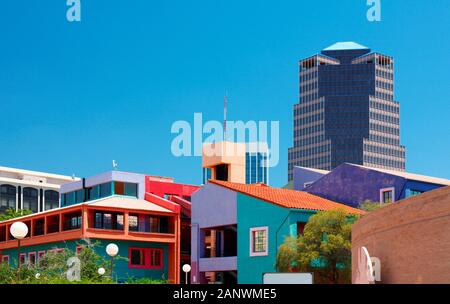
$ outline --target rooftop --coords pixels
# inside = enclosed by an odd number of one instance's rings
[[[436,184],[450,186],[450,180],[441,178],[427,176],[399,171],[390,170],[386,169],[374,168],[360,165],[352,164],[347,164],[350,165],[360,167],[366,169],[378,171],[384,173],[393,175],[405,178],[406,179]]]
[[[321,174],[327,174],[331,171],[326,170],[311,168],[299,166],[294,166],[294,167],[309,171]]]
[[[95,200],[71,205],[67,206],[44,211],[39,213],[35,213],[3,221],[0,221],[0,223],[10,222],[14,222],[20,220],[26,220],[31,218],[42,217],[57,212],[75,209],[82,206],[95,207],[106,208],[111,209],[120,209],[138,211],[154,212],[167,213],[174,213],[174,212],[155,203],[145,200],[133,198],[117,195],[106,197]],[[161,199],[165,201],[162,197]]]
[[[330,51],[349,50],[356,50],[369,49],[369,48],[354,42],[338,42],[324,49],[323,51]]]
[[[214,180],[210,180],[209,182],[241,193],[247,195],[257,198],[276,205],[286,208],[309,210],[322,211],[341,209],[352,214],[363,214],[364,211],[341,204],[313,195],[303,191],[300,191],[270,187],[263,184],[243,184]]]
[[[2,172],[3,173],[15,174],[18,176],[24,176],[22,175],[31,176],[49,178],[62,180],[64,181],[68,181],[79,180],[79,178],[75,177],[62,175],[58,174],[49,173],[36,171],[27,170],[0,166],[0,176]]]

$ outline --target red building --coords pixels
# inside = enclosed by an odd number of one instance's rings
[[[173,179],[161,178],[156,178],[153,176],[147,176],[145,181],[146,187],[146,194],[145,199],[151,202],[157,198],[155,197],[163,198],[177,204],[181,207],[181,212],[180,253],[180,265],[191,264],[191,195],[201,187],[198,186],[175,183]],[[181,281],[184,281],[184,276],[180,275]],[[179,273],[181,274],[181,268]]]

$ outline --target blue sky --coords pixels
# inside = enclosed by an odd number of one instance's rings
[[[448,0],[418,1],[382,0],[382,22],[369,23],[366,18],[366,0],[278,1],[207,0],[189,1],[160,1],[138,0],[128,1],[82,0],[81,23],[69,23],[66,19],[66,0],[3,0],[0,9],[0,135],[0,165],[79,176],[87,176],[110,170],[112,159],[116,159],[121,170],[176,177],[177,181],[197,184],[201,182],[201,159],[197,157],[174,158],[169,147],[174,136],[169,130],[175,120],[193,121],[193,112],[202,112],[205,120],[222,120],[222,97],[227,89],[230,99],[227,117],[231,120],[280,120],[280,164],[271,170],[271,184],[281,187],[287,180],[287,150],[292,144],[292,105],[298,101],[298,60],[313,54],[338,41],[354,41],[396,58],[395,98],[401,103],[401,140],[407,147],[407,169],[412,172],[450,178],[450,102],[450,41],[448,37],[450,13]]]

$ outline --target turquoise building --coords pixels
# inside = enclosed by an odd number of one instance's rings
[[[192,199],[192,255],[191,259],[192,267],[191,279],[193,283],[222,283],[261,284],[264,273],[276,272],[275,266],[278,249],[286,237],[301,234],[310,216],[321,210],[343,209],[349,213],[360,214],[360,210],[324,199],[314,195],[301,191],[274,188],[261,184],[248,185],[221,181],[210,180],[208,184],[193,194]]]

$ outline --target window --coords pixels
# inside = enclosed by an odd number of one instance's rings
[[[406,192],[406,197],[416,196],[421,194],[424,192],[422,191],[410,189],[407,189]]]
[[[84,202],[85,199],[84,194],[84,189],[80,189],[75,192],[75,203],[78,204]]]
[[[38,190],[33,188],[27,187],[23,189],[23,203],[22,201],[23,206],[22,209],[28,209],[32,211],[34,213],[38,212]]]
[[[16,187],[15,187],[11,185],[1,185],[0,188],[0,211],[2,211],[6,210],[10,208],[16,208]]]
[[[4,255],[6,256],[2,256],[2,262],[4,263],[8,263],[9,265],[9,258],[10,260],[9,255]]]
[[[391,203],[395,201],[395,188],[385,188],[380,190],[380,203],[384,204]]]
[[[268,255],[268,227],[260,227],[258,228],[251,228],[250,231],[250,256],[264,256]]]
[[[161,267],[162,265],[162,255],[161,250],[150,250],[150,267],[155,268]]]
[[[39,251],[38,254],[38,263],[39,263],[44,259],[46,252],[44,251]]]
[[[303,235],[305,226],[307,224],[304,222],[297,222],[297,236],[302,235]]]
[[[66,206],[74,204],[76,200],[75,193],[76,192],[68,192],[70,193],[66,193],[62,194],[62,206]]]
[[[169,217],[163,216],[153,216],[141,214],[129,214],[129,231],[143,232],[154,233],[172,233],[172,226],[169,225]]]
[[[118,182],[114,182],[114,193],[118,195],[123,195],[128,196],[137,197],[137,184],[132,183]]]
[[[123,230],[123,214],[113,213],[108,213],[97,211],[94,214],[94,228],[98,229],[119,230]]]
[[[85,247],[80,245],[76,247],[76,254],[78,255],[84,248]]]
[[[138,215],[134,215],[130,214],[129,217],[129,231],[139,231],[138,220]]]
[[[129,248],[129,268],[133,268],[161,269],[163,266],[163,250],[154,248]]]
[[[100,185],[100,198],[107,197],[112,195],[112,191],[111,182],[109,182]]]
[[[36,252],[30,252],[28,255],[28,259],[29,265],[36,265]]]
[[[101,186],[97,185],[93,187],[88,190],[89,192],[89,199],[91,200],[95,200],[99,198],[100,196],[100,187]]]
[[[70,230],[77,229],[81,228],[82,223],[82,219],[81,212],[73,212],[75,213],[65,214],[64,217],[64,223],[63,230]]]
[[[20,255],[20,259],[19,261],[20,265],[24,265],[26,262],[26,255],[25,253],[21,253]]]
[[[130,254],[130,265],[135,266],[139,266],[144,267],[145,265],[145,250],[143,249],[131,249]]]
[[[44,195],[45,203],[45,210],[49,210],[54,209],[59,207],[59,193],[56,191],[50,190],[46,190]]]

